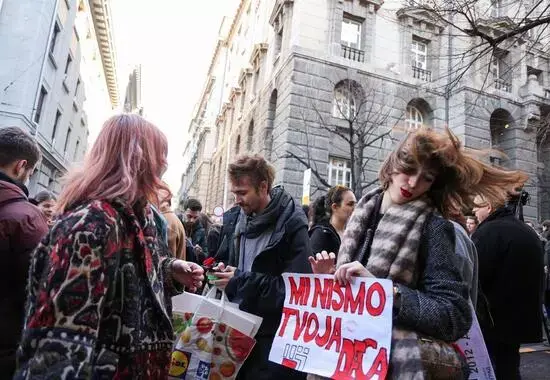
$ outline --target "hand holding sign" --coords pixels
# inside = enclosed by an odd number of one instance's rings
[[[353,261],[355,262],[348,263],[340,266],[336,271],[335,275],[335,279],[338,281],[340,285],[344,286],[350,282],[351,282],[353,277],[375,277],[358,261]]]
[[[392,330],[392,307],[393,301],[392,284],[390,280],[371,278],[359,278],[343,287],[330,275],[287,274],[283,275],[286,293],[282,319],[269,356],[272,361],[297,370],[337,379],[384,379],[387,373]],[[355,266],[349,266],[352,271]]]

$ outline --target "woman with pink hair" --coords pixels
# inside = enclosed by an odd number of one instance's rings
[[[159,235],[152,209],[160,203],[157,195],[161,189],[167,191],[160,178],[167,166],[167,139],[159,129],[138,115],[118,115],[107,120],[84,165],[67,176],[65,188],[58,200],[58,221],[33,254],[30,271],[27,311],[22,341],[18,354],[20,367],[16,374],[15,379],[48,378],[162,379],[168,376],[173,336],[171,321],[171,297],[186,288],[193,291],[202,285],[203,271],[198,265],[170,257],[166,243]]]

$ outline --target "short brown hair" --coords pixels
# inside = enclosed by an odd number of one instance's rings
[[[0,128],[0,166],[4,167],[13,163],[18,160],[26,160],[28,168],[32,167],[41,159],[41,152],[37,142],[32,136],[20,128],[16,127]]]
[[[268,192],[271,191],[275,177],[275,168],[265,160],[265,158],[257,154],[254,155],[243,155],[237,158],[234,162],[229,165],[228,172],[231,181],[237,181],[244,177],[249,177],[254,187],[258,189],[261,182],[266,181],[268,189]]]

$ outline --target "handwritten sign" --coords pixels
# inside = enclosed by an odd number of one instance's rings
[[[496,379],[489,356],[475,312],[470,301],[473,320],[472,325],[468,334],[457,342],[465,356],[470,370],[469,380],[494,380]]]
[[[297,370],[335,379],[385,379],[388,370],[391,340],[393,294],[391,281],[373,278],[355,278],[353,283],[342,287],[335,280],[333,275],[283,274],[286,292],[285,301],[281,322],[273,343],[269,358],[272,361]]]

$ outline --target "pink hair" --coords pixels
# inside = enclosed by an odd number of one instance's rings
[[[65,179],[66,184],[57,202],[57,210],[61,213],[84,202],[101,199],[110,200],[119,197],[125,200],[128,204],[133,205],[139,201],[148,201],[156,205],[159,203],[158,194],[161,189],[169,191],[160,178],[167,165],[168,144],[165,135],[154,125],[138,115],[132,114],[123,114],[112,117],[105,122],[101,131],[91,150],[85,159],[83,166],[68,173]]]

